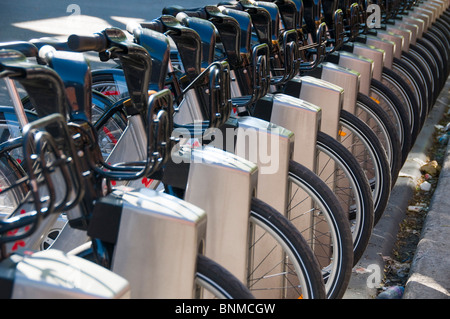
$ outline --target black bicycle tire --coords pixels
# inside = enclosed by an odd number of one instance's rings
[[[324,272],[324,278],[326,285],[327,298],[332,299],[337,299],[342,298],[348,286],[351,275],[351,269],[353,266],[353,248],[351,232],[347,217],[335,197],[331,190],[320,178],[309,169],[297,162],[290,160],[289,165],[289,177],[296,180],[295,184],[303,189],[308,194],[313,194],[314,197],[321,201],[321,205],[324,209],[320,211],[321,216],[324,216],[327,221],[328,227],[332,228],[335,233],[335,240],[331,244],[333,248],[333,253],[336,252],[333,258],[333,261],[336,272],[331,276],[327,276]]]
[[[330,136],[322,132],[318,132],[316,147],[318,153],[326,151],[328,156],[333,156],[332,160],[347,171],[347,178],[351,179],[356,186],[352,189],[355,193],[359,202],[359,212],[347,211],[349,218],[349,222],[354,219],[354,214],[358,213],[356,221],[359,217],[359,225],[352,234],[353,239],[354,261],[354,265],[359,261],[367,246],[372,233],[374,216],[374,208],[372,196],[369,184],[367,179],[359,164],[350,152],[341,144]]]
[[[250,213],[251,219],[255,219],[268,227],[278,235],[280,239],[284,240],[285,244],[290,248],[292,255],[290,256],[296,259],[304,278],[305,284],[304,288],[307,293],[308,299],[322,299],[326,298],[325,286],[322,276],[321,269],[310,247],[297,228],[284,216],[265,202],[253,197],[251,201],[251,206]],[[253,290],[249,286],[250,291]]]
[[[391,187],[393,187],[396,181],[402,165],[401,160],[401,147],[398,135],[394,126],[391,120],[388,115],[378,104],[365,94],[358,93],[357,100],[357,112],[361,107],[371,118],[375,119],[375,121],[381,124],[376,126],[379,128],[389,141],[390,148],[389,153],[391,154],[390,158],[390,162],[392,183]]]
[[[411,136],[409,132],[411,132],[409,121],[406,117],[406,112],[398,98],[384,85],[376,79],[372,79],[371,84],[371,94],[375,93],[384,100],[388,109],[383,109],[388,112],[393,112],[397,115],[400,122],[395,124],[401,126],[404,133],[401,140],[402,152],[402,163],[405,162],[410,150],[412,146],[411,140]]]
[[[399,76],[407,83],[409,87],[413,92],[416,99],[418,101],[420,129],[422,128],[428,113],[429,105],[431,99],[427,97],[432,94],[432,90],[429,84],[428,74],[424,74],[426,66],[422,65],[421,61],[417,61],[417,64],[412,65],[408,63],[403,59],[394,59],[391,70]],[[403,57],[411,55],[406,52],[403,55]]]
[[[387,68],[384,68],[383,70],[381,82],[386,86],[390,88],[392,91],[402,102],[409,115],[412,143],[413,145],[420,131],[420,117],[418,101],[415,98],[414,93],[407,84],[398,74]]]
[[[340,123],[341,123],[361,140],[361,142],[365,143],[366,152],[372,154],[371,162],[374,166],[377,165],[379,174],[375,177],[379,185],[379,192],[375,195],[374,202],[374,225],[376,225],[386,209],[389,200],[391,189],[391,172],[389,163],[383,147],[375,134],[367,125],[352,114],[343,110],[341,112]],[[355,157],[358,161],[358,157]]]
[[[446,51],[445,44],[438,38],[436,34],[434,34],[431,30],[428,32],[424,33],[422,39],[428,40],[429,42],[433,44],[436,49],[442,60],[443,65],[442,63],[443,80],[442,85],[440,89],[442,89],[443,85],[445,84],[446,76],[448,68],[449,63],[448,62],[448,52]],[[443,37],[445,36],[441,35],[439,36]],[[437,32],[436,29],[435,32]]]
[[[394,59],[393,63],[392,70],[397,73],[410,78],[415,88],[419,93],[421,97],[420,121],[422,128],[425,121],[432,102],[433,90],[430,84],[432,79],[426,70],[427,66],[423,65],[421,61],[417,61],[409,52],[404,52],[403,59]],[[414,64],[410,62],[416,60]]]
[[[432,77],[430,84],[432,84],[432,93],[430,97],[429,108],[433,105],[437,97],[437,91],[439,91],[438,82],[439,84],[439,73],[437,69],[438,67],[437,63],[434,56],[420,43],[416,43],[415,45],[411,45],[411,47],[408,53],[412,54],[417,59],[422,59],[422,61],[425,61],[425,65],[431,73]]]
[[[432,55],[435,60],[437,64],[438,80],[438,90],[439,92],[445,83],[446,78],[444,76],[444,63],[443,58],[438,50],[435,46],[430,40],[423,38],[416,40],[416,46],[417,46],[421,45],[428,50],[428,52]]]
[[[195,281],[202,281],[213,287],[217,291],[226,299],[254,299],[254,297],[247,287],[226,269],[206,256],[202,255],[198,255],[195,276]]]

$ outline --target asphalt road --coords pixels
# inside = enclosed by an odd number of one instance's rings
[[[182,5],[187,8],[193,8],[211,4],[215,4],[219,2],[204,0],[168,0],[160,1],[150,0],[146,1],[134,0],[97,1],[87,0],[22,0],[18,1],[0,0],[0,42],[19,40],[25,40],[45,36],[66,36],[73,33],[85,33],[89,34],[100,31],[105,27],[110,26],[125,28],[127,22],[134,19],[150,20],[160,16],[163,8],[172,5]]]

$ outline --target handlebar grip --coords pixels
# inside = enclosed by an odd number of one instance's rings
[[[102,33],[97,33],[92,36],[81,36],[73,34],[74,35],[69,36],[68,41],[68,45],[71,50],[79,52],[90,51],[94,51],[101,52],[107,50],[107,39]]]
[[[156,20],[157,21],[153,21],[143,22],[139,23],[142,28],[150,29],[157,32],[163,33],[166,31],[164,26],[161,22]],[[128,31],[128,28],[127,29]]]
[[[190,17],[195,17],[204,19],[208,19],[207,14],[204,9],[203,7],[197,8],[187,9],[177,5],[172,5],[174,6],[165,7],[162,12],[163,14],[175,16],[179,13],[184,13]]]

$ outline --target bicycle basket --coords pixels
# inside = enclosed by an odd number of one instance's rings
[[[80,181],[81,173],[78,169],[78,162],[64,118],[60,115],[53,114],[33,122],[23,128],[23,138],[17,143],[22,143],[24,157],[23,164],[25,175],[13,181],[9,178],[10,184],[0,190],[0,199],[4,200],[13,192],[21,192],[22,196],[18,197],[14,208],[10,214],[0,221],[0,244],[15,241],[30,236],[37,228],[42,219],[53,213],[60,213],[74,207],[79,201],[83,194]],[[2,169],[15,169],[11,166],[2,166]]]

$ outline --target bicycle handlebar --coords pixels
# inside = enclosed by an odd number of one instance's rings
[[[141,22],[139,25],[143,28],[150,29],[157,32],[164,33],[166,30],[165,26],[158,20],[155,20],[151,21]],[[128,25],[127,27],[127,31],[131,31],[128,29]],[[132,23],[132,25],[135,25],[135,23]]]
[[[186,8],[176,5],[172,5],[174,6],[165,7],[162,12],[164,14],[175,16],[180,12],[184,13],[190,17],[195,17],[203,19],[208,19],[208,16],[204,8],[201,7],[199,8],[186,9]]]
[[[61,51],[70,51],[70,49],[68,46],[67,41],[61,41],[51,37],[45,37],[41,38],[32,39],[28,42],[30,43],[37,47],[38,51],[39,50],[44,46],[49,45],[55,48],[56,50]]]
[[[71,50],[79,52],[88,51],[95,51],[100,52],[105,51],[108,47],[108,43],[107,39],[102,33],[97,33],[91,36],[83,36],[74,34],[69,36],[68,41],[68,45]]]
[[[34,44],[24,41],[11,41],[13,42],[8,42],[0,43],[0,50],[5,49],[13,50],[21,52],[24,56],[29,57],[36,57],[38,53],[38,49],[37,48]]]

